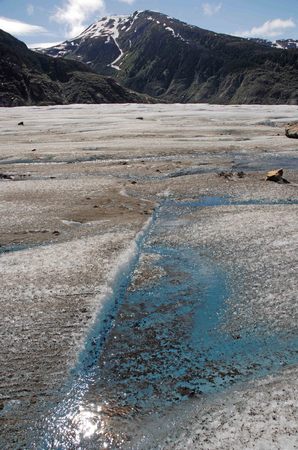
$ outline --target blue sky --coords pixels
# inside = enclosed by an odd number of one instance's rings
[[[185,0],[181,1],[175,0],[27,0],[0,0],[0,28],[4,29],[30,45],[60,42],[77,35],[88,25],[104,15],[111,14],[129,14],[136,10],[150,9],[162,12],[184,21],[213,31],[250,37],[260,37],[272,40],[287,38],[298,39],[298,0]]]

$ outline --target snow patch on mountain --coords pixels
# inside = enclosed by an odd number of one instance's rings
[[[134,16],[133,20],[132,20],[130,25],[129,26],[126,30],[126,32],[131,30],[132,27],[139,16],[141,12],[144,12],[142,11],[138,11]]]
[[[121,19],[119,20],[114,20],[114,25],[112,29],[112,32],[110,36],[113,38],[114,42],[118,49],[120,53],[118,57],[111,63],[110,62],[110,67],[111,67],[117,70],[121,70],[119,66],[115,64],[122,58],[122,57],[124,53],[120,47],[118,42],[117,40],[119,36],[119,32],[118,27],[119,27],[121,23]]]
[[[173,36],[174,37],[179,39],[185,42],[187,41],[180,35],[181,34],[175,32],[175,30],[166,23],[165,22],[162,24],[165,30],[170,32]],[[152,21],[160,25],[160,21],[158,20],[157,20],[151,16],[150,16],[146,18],[148,19],[146,20]],[[171,18],[167,17],[172,23],[173,21]]]
[[[257,38],[250,38],[249,40],[253,41],[257,43],[268,47],[286,50],[293,49],[298,49],[298,40],[288,39],[284,39],[273,41],[274,42],[265,39]]]
[[[127,30],[127,25],[131,25],[130,24],[129,16],[108,16],[110,17],[105,17],[88,27],[84,32],[79,35],[76,39],[80,40],[93,39],[100,37],[107,37],[105,44],[110,43],[112,39],[119,51],[119,54],[116,59],[108,65],[116,70],[121,70],[117,63],[123,57],[124,53],[119,44],[118,39],[121,31]]]
[[[166,30],[172,33],[172,35],[176,38],[178,38],[183,41],[186,42],[186,41],[180,34],[175,32],[174,29],[168,26],[165,26],[165,30]],[[166,25],[165,23],[164,25]]]
[[[129,21],[129,16],[110,16],[108,17],[104,17],[98,21],[91,25],[75,39],[84,39],[91,38],[91,39],[104,36],[109,36],[117,39],[118,35],[119,37],[119,32],[118,28],[122,25],[122,26]]]
[[[273,46],[277,47],[275,48],[286,49],[298,49],[298,40],[285,39],[283,40],[278,40],[274,42],[273,41]]]

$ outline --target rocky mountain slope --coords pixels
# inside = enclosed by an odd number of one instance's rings
[[[146,102],[150,99],[120,86],[115,80],[98,75],[85,65],[79,62],[48,57],[29,50],[26,45],[0,29],[0,106],[11,106],[76,103],[107,103]]]
[[[89,27],[78,37],[46,50],[47,55],[66,58],[73,58],[86,63],[99,73],[113,76],[127,87],[168,101],[230,103],[267,103],[271,104],[288,103],[298,104],[298,50],[292,49],[286,51],[265,46],[253,41],[237,37],[219,34],[192,26],[157,12],[144,11],[136,12],[130,16],[116,16],[103,18]]]
[[[288,49],[298,49],[298,40],[290,39],[283,39],[274,41],[270,41],[265,39],[255,38],[251,38],[250,40],[265,46],[274,48],[290,50]]]

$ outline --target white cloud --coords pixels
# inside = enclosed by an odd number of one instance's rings
[[[207,3],[203,3],[202,6],[203,12],[205,15],[212,16],[216,14],[220,11],[222,7],[222,3],[216,4]]]
[[[16,35],[27,35],[46,32],[47,31],[44,27],[30,24],[16,20],[0,16],[0,29],[1,29],[11,34]]]
[[[32,49],[39,48],[47,48],[55,46],[61,44],[61,41],[57,42],[47,42],[37,43],[29,44],[28,47]]]
[[[275,19],[273,20],[268,20],[262,25],[258,27],[253,27],[249,30],[236,33],[234,33],[238,36],[247,37],[268,37],[272,38],[281,35],[286,30],[290,28],[294,28],[296,26],[295,22],[291,19],[281,20],[283,19]]]
[[[27,7],[27,13],[30,17],[31,16],[33,15],[35,10],[34,5],[30,4],[28,4]]]
[[[105,4],[104,0],[64,0],[63,6],[57,8],[55,13],[52,17],[53,20],[66,26],[66,32],[68,37],[73,37],[79,34],[89,25],[88,20],[91,21],[92,17],[95,13],[104,14],[105,8]]]

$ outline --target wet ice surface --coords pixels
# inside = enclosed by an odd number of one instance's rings
[[[146,423],[146,429],[140,430],[136,438],[127,448],[132,448],[136,450],[180,450],[184,449],[217,450],[255,449],[278,450],[293,450],[297,448],[297,378],[295,369],[289,369],[273,377],[266,377],[252,383],[245,384],[219,394],[188,403],[187,408],[183,405],[176,407],[164,418],[153,418]]]
[[[125,272],[119,281],[119,288],[116,292],[117,308],[107,316],[112,325],[104,342],[96,341],[96,337],[105,334],[102,324],[91,335],[82,356],[83,360],[75,371],[71,390],[66,393],[65,401],[50,413],[41,427],[40,438],[36,441],[39,448],[116,448],[126,445],[133,436],[142,418],[152,414],[161,414],[172,405],[187,399],[219,393],[236,383],[253,380],[277,372],[281,369],[297,363],[298,343],[297,329],[287,330],[267,330],[265,324],[248,326],[238,318],[237,329],[230,329],[230,317],[227,324],[226,302],[231,295],[229,281],[224,267],[207,253],[195,245],[185,229],[195,227],[195,222],[188,217],[202,208],[230,205],[230,198],[204,197],[193,203],[168,201],[159,209],[149,230],[138,244],[140,253],[131,267],[131,274]],[[150,446],[150,437],[146,445]]]
[[[166,228],[168,234],[179,234],[179,228],[184,231],[184,215],[187,208],[171,204],[162,208],[145,246],[146,255],[158,256],[157,260],[153,259],[154,267],[159,269],[160,277],[149,285],[151,264],[145,264],[138,276],[145,280],[145,286],[134,287],[134,282],[125,297],[118,314],[118,319],[108,339],[103,356],[101,378],[104,378],[110,395],[111,395],[113,381],[116,385],[116,395],[124,395],[119,401],[137,407],[155,408],[186,397],[219,389],[235,380],[263,374],[278,369],[283,365],[296,362],[297,354],[297,338],[295,332],[290,336],[281,333],[264,336],[264,330],[255,328],[242,330],[241,334],[223,331],[225,303],[229,296],[229,285],[224,267],[216,264],[210,255],[200,252],[200,248],[192,248],[191,238],[186,232],[186,239],[181,237],[179,245],[171,246],[160,233]],[[201,199],[200,207],[226,204],[227,200],[213,197]]]
[[[188,105],[115,105],[81,106],[1,110],[0,172],[12,174],[13,180],[1,180],[0,207],[1,334],[0,369],[1,448],[73,449],[78,448],[196,448],[237,450],[246,448],[295,449],[295,392],[297,340],[297,144],[283,136],[284,124],[295,117],[296,107],[268,107]],[[292,184],[284,185],[264,182],[265,171],[281,166],[287,169],[285,175]],[[153,204],[161,203],[143,237],[136,235],[152,214]],[[222,170],[235,172],[229,180],[216,175]],[[245,170],[244,179],[237,176],[239,170]],[[25,127],[17,127],[18,120],[24,120]],[[135,120],[142,114],[144,121]]]

